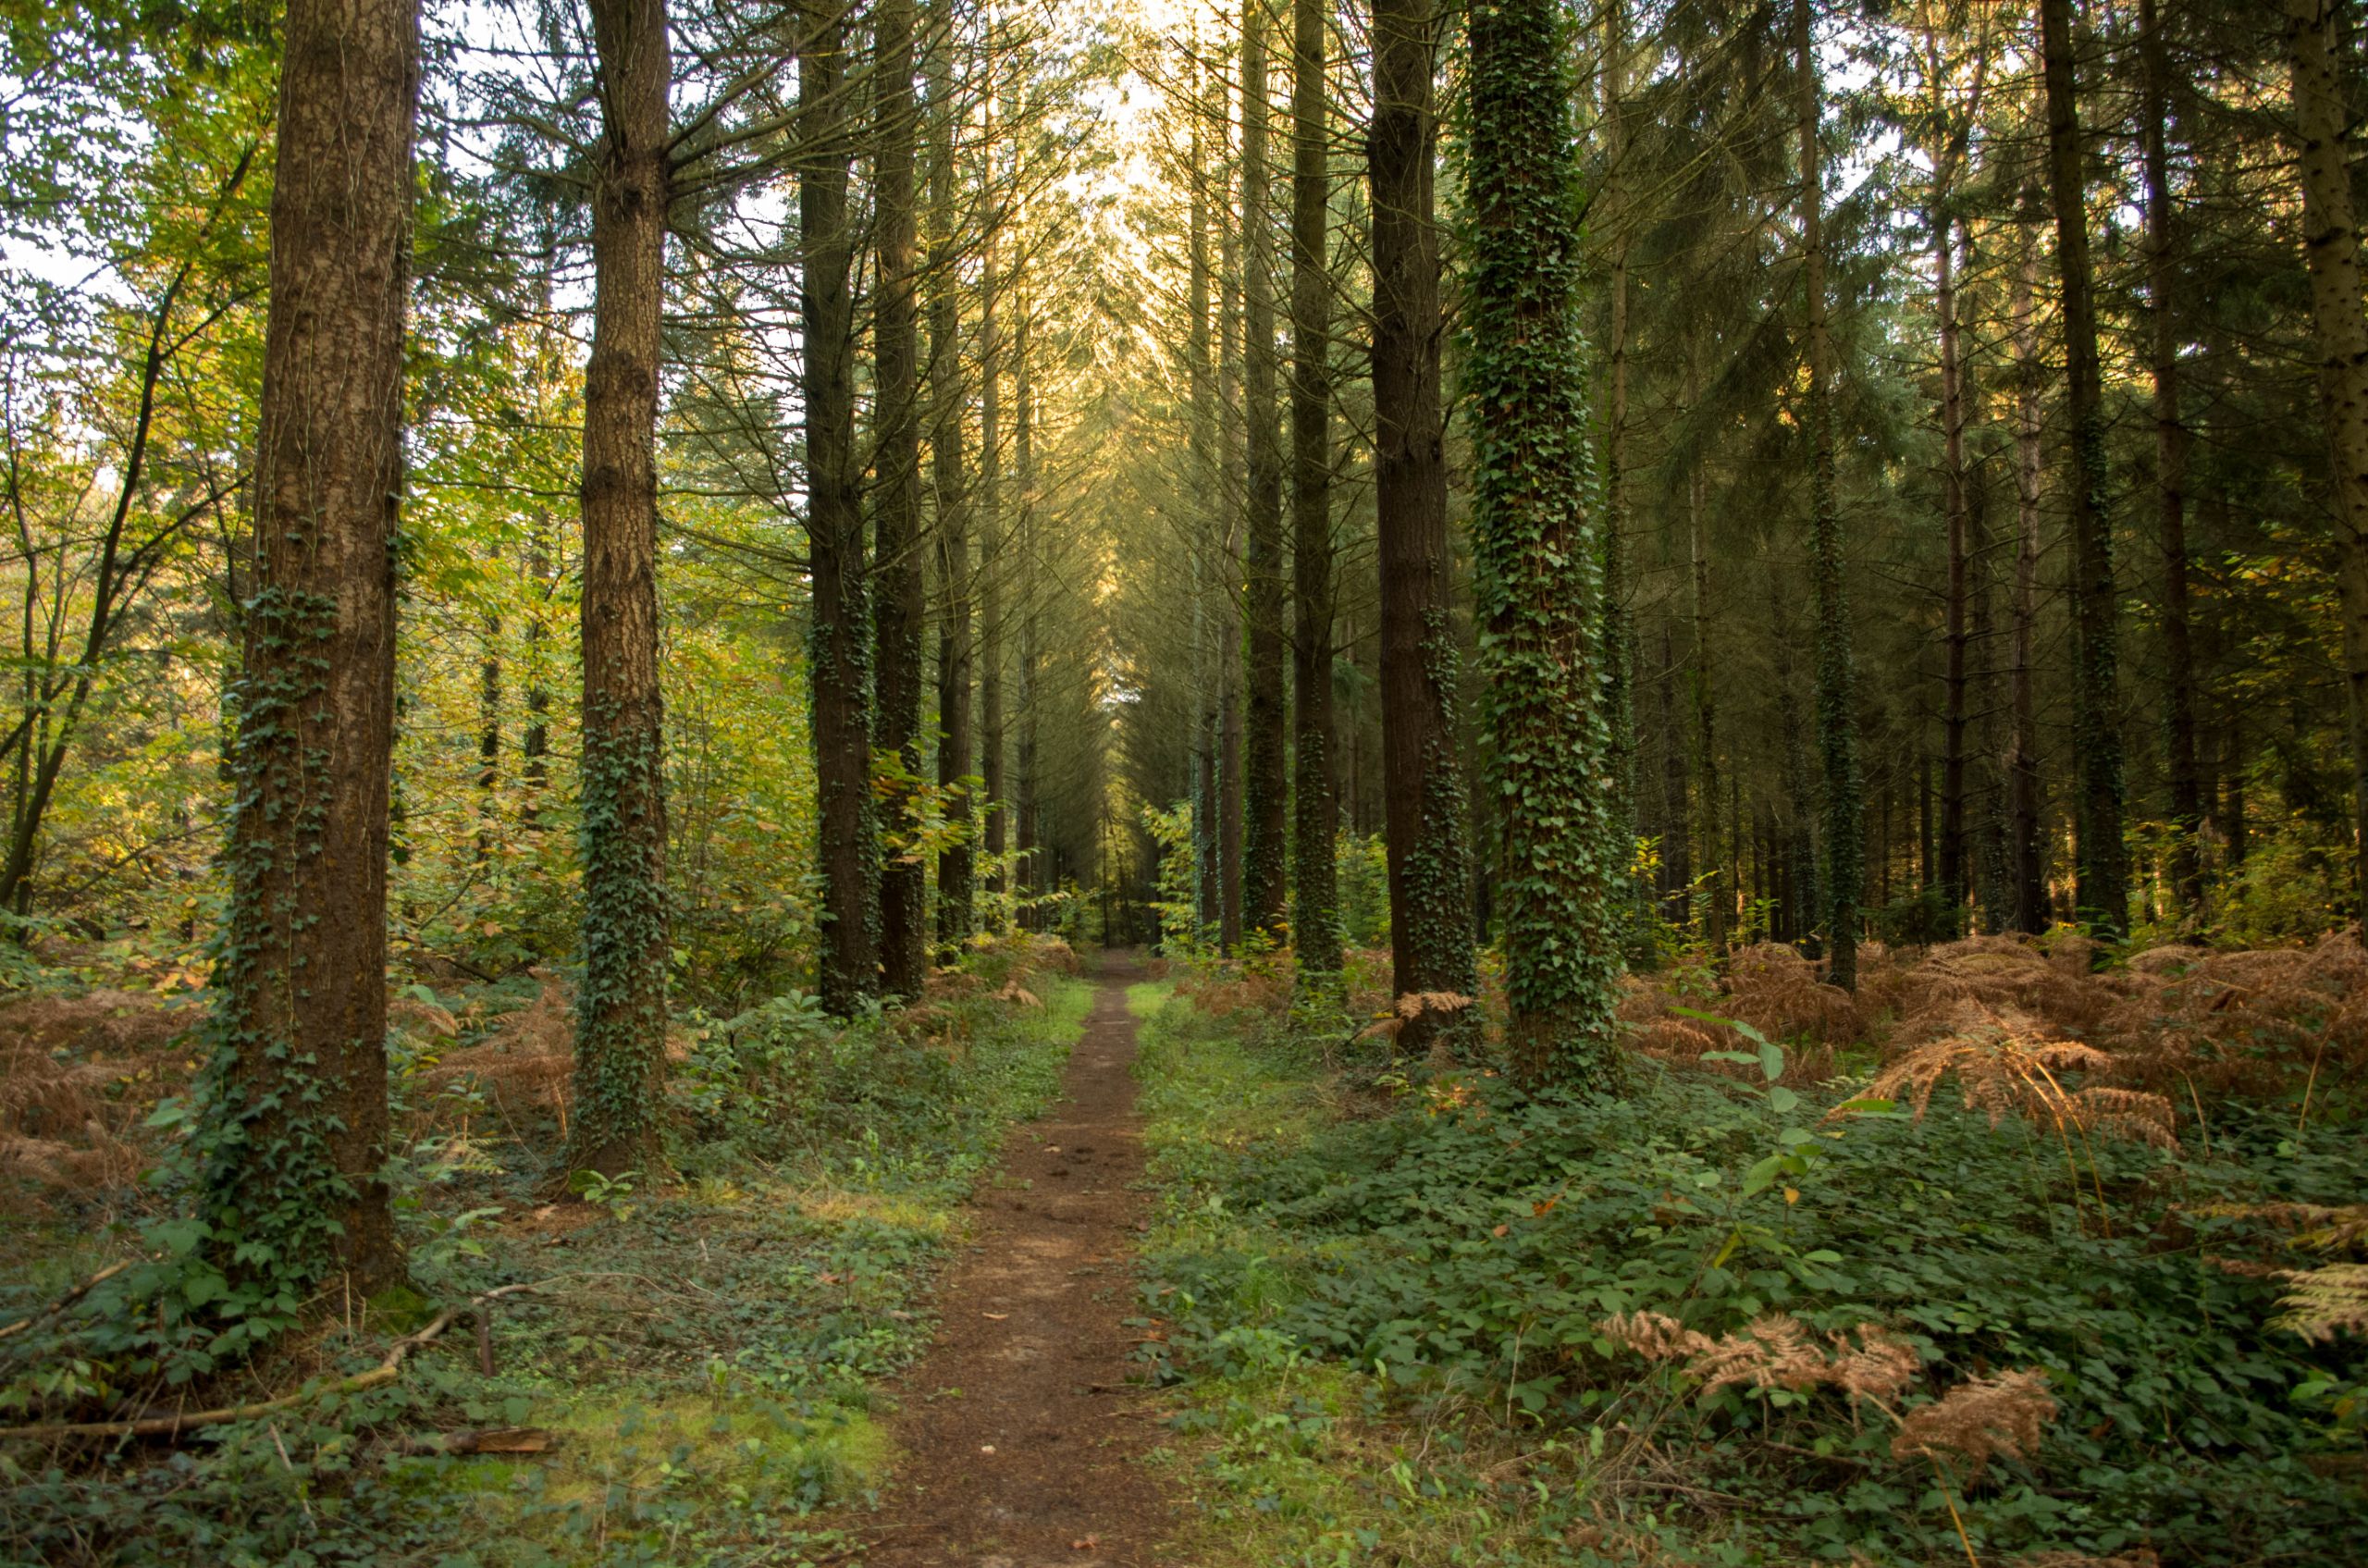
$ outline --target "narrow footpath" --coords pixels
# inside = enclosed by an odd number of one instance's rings
[[[903,1382],[892,1430],[900,1455],[877,1516],[855,1527],[868,1568],[1149,1568],[1167,1530],[1168,1510],[1158,1478],[1138,1460],[1158,1443],[1158,1414],[1134,1374],[1132,1245],[1145,1200],[1134,1186],[1145,1167],[1131,1072],[1138,1022],[1126,1007],[1126,986],[1141,976],[1131,954],[1105,955],[1094,1007],[1067,1066],[1063,1098],[1039,1120],[1014,1128],[1001,1167],[973,1203],[975,1234],[941,1287],[942,1326],[936,1343]]]

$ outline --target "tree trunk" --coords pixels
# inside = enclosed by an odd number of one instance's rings
[[[1216,634],[1219,697],[1218,833],[1221,952],[1239,953],[1243,933],[1243,765],[1241,648],[1236,596],[1242,592],[1241,517],[1247,493],[1245,428],[1242,414],[1242,231],[1239,215],[1231,213],[1236,179],[1228,115],[1224,199],[1219,221],[1218,503],[1223,510],[1218,559],[1226,576],[1228,618]]]
[[[1954,225],[1937,202],[1931,219],[1935,233],[1936,299],[1942,389],[1943,482],[1947,543],[1944,652],[1943,770],[1940,837],[1940,891],[1953,926],[1963,920],[1967,890],[1968,593],[1967,505],[1965,458],[1966,402],[1959,351],[1955,274]]]
[[[1824,788],[1823,914],[1831,945],[1828,977],[1833,984],[1855,990],[1863,880],[1864,841],[1862,784],[1856,742],[1855,677],[1830,404],[1832,367],[1822,216],[1822,159],[1819,142],[1819,87],[1813,41],[1813,0],[1794,0],[1794,37],[1797,80],[1807,364],[1807,430],[1811,451],[1812,548],[1815,605],[1817,727]]]
[[[486,615],[483,623],[484,650],[480,664],[479,702],[478,771],[475,781],[479,794],[475,859],[482,864],[490,856],[495,834],[496,793],[500,781],[500,722],[503,693],[501,648],[502,619],[497,611]]]
[[[1781,940],[1814,945],[1814,931],[1819,906],[1817,886],[1818,863],[1814,821],[1815,798],[1808,757],[1807,730],[1801,722],[1793,656],[1796,644],[1784,598],[1772,599],[1776,724],[1782,738],[1782,777],[1787,804],[1782,827]]]
[[[2143,159],[2155,451],[2155,488],[2164,575],[2167,767],[2171,810],[2170,883],[2184,916],[2191,921],[2202,917],[2203,894],[2200,842],[2203,812],[2197,751],[2197,710],[2185,514],[2189,436],[2181,418],[2177,357],[2179,345],[2178,242],[2170,194],[2168,160],[2169,62],[2157,0],[2140,0]]]
[[[1696,836],[1714,878],[1704,885],[1702,934],[1714,955],[1724,950],[1727,935],[1726,918],[1733,891],[1715,881],[1720,849],[1719,778],[1713,669],[1710,643],[1710,563],[1705,512],[1703,467],[1698,461],[1687,475],[1687,490],[1693,642],[1692,694],[1701,783],[1701,824]],[[1693,347],[1689,346],[1687,390],[1689,402],[1693,400],[1696,378]],[[1730,821],[1731,831],[1739,835],[1745,830],[1739,817]]]
[[[2038,252],[2032,213],[2040,202],[2035,189],[2027,189],[2022,201],[2027,213],[2018,225],[2020,254],[2010,300],[2011,338],[2016,375],[2017,549],[2013,599],[2011,693],[2012,730],[2007,767],[2010,799],[2008,858],[2012,887],[2008,929],[2035,933],[2046,931],[2049,918],[2044,889],[2035,665],[2043,467],[2043,399],[2047,374],[2040,354],[2036,295]]]
[[[2354,859],[2351,912],[2356,920],[2368,920],[2368,316],[2363,316],[2359,240],[2345,140],[2347,122],[2345,86],[2338,76],[2334,42],[2338,0],[2288,0],[2293,86],[2305,206],[2305,242],[2320,359],[2319,384],[2334,477],[2337,568],[2347,716],[2353,761]]]
[[[1002,525],[1001,481],[1002,467],[999,236],[990,230],[983,244],[980,319],[980,395],[979,721],[981,787],[984,795],[982,841],[988,863],[989,891],[1001,898],[1012,892],[1005,858],[1008,847],[1007,752],[1004,689],[1004,580],[1008,572],[1011,543]],[[999,904],[993,929],[1000,936],[1006,925]]]
[[[1672,616],[1663,615],[1659,690],[1660,725],[1663,737],[1663,862],[1666,879],[1665,917],[1673,923],[1683,924],[1690,918],[1696,872],[1690,840],[1691,821],[1685,730],[1679,715],[1678,691],[1680,677]]]
[[[339,1271],[364,1295],[401,1278],[403,1267],[381,1171],[387,1158],[386,907],[395,636],[394,549],[402,483],[402,379],[413,190],[413,148],[420,76],[417,7],[409,0],[292,0],[287,8],[270,240],[270,294],[254,479],[256,594],[246,609],[226,942],[216,968],[216,1045],[202,1099],[203,1216],[240,1268],[265,1267],[301,1300],[314,1282]]]
[[[2076,903],[2078,917],[2107,941],[2118,939],[2127,930],[2128,875],[2123,825],[2125,788],[2117,692],[2117,616],[2092,279],[2090,268],[2070,0],[2041,0],[2051,197],[2054,214],[2066,369],[2066,406],[2074,468],[2068,497],[2073,552],[2073,742],[2078,783]]]
[[[874,593],[876,748],[895,755],[908,779],[921,776],[922,634],[927,610],[920,520],[919,353],[916,289],[916,139],[914,13],[912,0],[879,0],[872,12],[875,77],[871,91],[880,147],[872,164],[876,278],[874,288]],[[918,997],[927,972],[927,872],[919,855],[897,850],[886,855],[880,874],[882,987],[891,999]],[[899,784],[882,802],[887,836],[899,844],[911,828],[911,788]]]
[[[1031,300],[1024,288],[1016,290],[1012,351],[1014,470],[1018,503],[1016,563],[1019,569],[1018,636],[1017,673],[1017,735],[1015,750],[1014,833],[1018,887],[1026,898],[1039,897],[1057,885],[1057,878],[1045,860],[1042,834],[1039,729],[1042,695],[1039,689],[1041,654],[1040,612],[1045,583],[1039,550],[1033,447],[1034,410],[1030,356]],[[1023,912],[1022,926],[1041,930],[1041,909],[1030,908]]]
[[[549,538],[549,520],[538,512],[531,527],[528,559],[529,603],[524,626],[525,662],[524,722],[520,741],[521,779],[525,797],[520,813],[526,827],[538,828],[541,797],[549,784],[549,714],[550,696],[549,681],[546,621],[551,577]]]
[[[1609,772],[1610,836],[1622,854],[1622,916],[1640,912],[1646,893],[1628,874],[1639,832],[1636,634],[1628,601],[1628,471],[1629,243],[1622,170],[1626,150],[1621,102],[1628,47],[1625,0],[1606,0],[1603,16],[1601,131],[1607,171],[1600,198],[1612,228],[1609,285],[1609,371],[1605,409],[1602,639],[1605,720],[1611,754]],[[1691,823],[1681,814],[1663,824],[1664,844],[1682,846]],[[1683,769],[1681,738],[1665,727],[1664,741]]]
[[[1327,275],[1329,197],[1325,0],[1294,0],[1291,360],[1293,595],[1296,610],[1293,641],[1293,944],[1301,994],[1311,1011],[1345,1012],[1335,850],[1338,815],[1333,683],[1334,572],[1331,519],[1330,282]]]
[[[1693,739],[1703,773],[1703,825],[1698,835],[1712,870],[1712,881],[1703,886],[1703,938],[1714,954],[1726,951],[1726,920],[1734,886],[1720,886],[1716,874],[1720,859],[1720,718],[1709,655],[1709,537],[1703,525],[1703,465],[1697,461],[1686,476],[1686,549],[1691,556],[1693,588]],[[1743,832],[1742,817],[1729,817],[1729,829],[1735,833]]]
[[[844,6],[819,0],[803,13],[807,31],[799,65],[802,156],[798,167],[810,616],[808,660],[816,768],[823,920],[817,990],[823,1007],[847,1017],[879,990],[879,850],[870,774],[871,628],[854,428],[852,265],[854,237],[848,212],[848,157],[844,103],[845,29]]]
[[[1245,408],[1248,456],[1245,677],[1243,916],[1246,929],[1281,939],[1287,897],[1287,727],[1284,544],[1282,523],[1282,456],[1277,430],[1274,253],[1269,198],[1266,19],[1263,4],[1253,3],[1244,8],[1241,70]]]
[[[942,610],[938,647],[937,703],[940,730],[936,775],[951,820],[967,823],[974,807],[968,782],[974,775],[972,577],[968,493],[964,444],[966,386],[962,368],[954,123],[961,109],[954,90],[952,19],[948,0],[937,0],[931,10],[928,61],[930,251],[927,275],[931,463]],[[938,857],[936,935],[942,961],[953,963],[976,926],[974,897],[975,856],[970,841],[963,836],[947,845]]]
[[[1555,0],[1508,0],[1469,14],[1471,269],[1467,303],[1471,348],[1466,371],[1474,444],[1474,539],[1498,807],[1503,843],[1502,920],[1508,999],[1507,1054],[1517,1077],[1530,1085],[1614,1091],[1624,1080],[1613,1013],[1622,965],[1620,902],[1628,879],[1604,779],[1611,759],[1601,691],[1603,593],[1600,518],[1588,516],[1585,431],[1589,422],[1577,312],[1578,240],[1569,68]]]
[[[1190,411],[1190,478],[1205,500],[1201,537],[1192,546],[1192,764],[1195,943],[1208,941],[1222,926],[1223,897],[1218,754],[1221,744],[1220,660],[1214,646],[1217,627],[1227,623],[1228,616],[1212,612],[1212,581],[1226,590],[1223,571],[1227,510],[1217,451],[1216,367],[1212,364],[1210,221],[1203,116],[1206,107],[1202,72],[1197,58],[1193,67],[1190,142],[1187,362]],[[1196,28],[1193,43],[1196,57],[1200,43]]]
[[[591,11],[600,69],[605,134],[594,182],[595,340],[586,370],[582,500],[584,574],[581,611],[583,729],[584,976],[578,993],[570,1167],[613,1175],[659,1162],[669,945],[665,874],[664,750],[658,667],[656,452],[664,247],[669,209],[670,52],[664,0],[598,0]]]

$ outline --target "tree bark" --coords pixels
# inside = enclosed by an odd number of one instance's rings
[[[921,776],[922,644],[927,605],[920,516],[919,350],[915,261],[917,253],[915,56],[913,0],[878,0],[872,10],[874,73],[872,99],[879,146],[873,164],[876,281],[874,285],[874,520],[875,747],[896,756],[908,779]],[[919,996],[927,970],[927,871],[919,854],[898,850],[885,855],[880,874],[882,987],[885,995],[901,1000]],[[900,843],[911,828],[912,790],[899,784],[882,803],[888,837]]]
[[[1245,702],[1243,757],[1244,825],[1242,901],[1245,928],[1279,941],[1283,934],[1288,890],[1286,634],[1283,516],[1283,459],[1278,438],[1273,228],[1270,211],[1268,50],[1264,0],[1247,0],[1243,13],[1241,79],[1245,407],[1248,472],[1247,512]]]
[[[549,520],[538,512],[531,525],[527,564],[530,599],[524,626],[525,662],[524,721],[520,742],[521,778],[525,796],[520,815],[528,828],[538,828],[541,797],[549,784],[549,713],[550,698],[546,647],[546,623],[551,574],[549,540]]]
[[[302,1288],[339,1271],[364,1294],[400,1279],[404,1270],[381,1171],[387,1156],[386,917],[395,635],[394,551],[402,484],[402,376],[412,243],[413,141],[420,78],[418,13],[413,0],[291,0],[286,13],[270,241],[270,289],[255,475],[255,595],[246,607],[226,943],[216,970],[216,1044],[201,1102],[202,1211],[218,1243]]]
[[[1325,0],[1294,0],[1291,359],[1293,598],[1296,609],[1293,641],[1293,942],[1300,991],[1312,1009],[1345,1010],[1335,850],[1338,818],[1333,680],[1334,552],[1331,536],[1331,420],[1328,141]]]
[[[958,822],[968,821],[973,807],[968,781],[974,777],[972,575],[964,417],[967,389],[962,363],[954,121],[959,112],[952,69],[953,35],[950,0],[932,5],[927,71],[930,123],[929,197],[931,222],[928,290],[930,438],[942,609],[938,647],[937,703],[940,730],[936,774],[948,814]],[[952,963],[975,928],[975,853],[968,838],[959,836],[938,855],[937,940],[943,962]]]
[[[1696,461],[1687,476],[1687,495],[1693,647],[1692,698],[1701,784],[1701,812],[1697,838],[1712,873],[1702,893],[1703,936],[1713,954],[1723,952],[1733,887],[1717,882],[1720,837],[1716,712],[1710,633],[1711,567],[1705,513],[1703,464]],[[1696,393],[1696,350],[1689,344],[1686,388],[1689,403]],[[1739,818],[1733,818],[1729,830],[1739,836],[1745,830]]]
[[[1205,501],[1198,537],[1191,546],[1193,698],[1191,747],[1194,874],[1194,941],[1207,942],[1221,928],[1223,902],[1218,756],[1221,740],[1220,664],[1214,644],[1215,629],[1229,618],[1212,612],[1213,582],[1221,590],[1227,512],[1217,451],[1216,369],[1212,362],[1210,219],[1203,118],[1206,106],[1195,28],[1189,210],[1187,371],[1190,405],[1190,481]]]
[[[597,0],[591,14],[600,68],[605,136],[593,182],[595,335],[586,371],[582,501],[584,574],[581,611],[583,728],[584,975],[578,990],[570,1167],[613,1175],[659,1163],[669,943],[665,861],[664,750],[658,663],[656,452],[664,247],[669,211],[670,50],[664,0]]]
[[[1625,0],[1605,0],[1603,38],[1601,130],[1607,171],[1600,197],[1613,229],[1610,254],[1608,374],[1604,443],[1603,590],[1602,629],[1606,726],[1611,749],[1610,809],[1612,838],[1632,863],[1639,828],[1636,634],[1628,600],[1629,462],[1629,242],[1622,179],[1626,144],[1622,105],[1628,45]],[[1691,830],[1691,820],[1680,814],[1663,824],[1664,845],[1681,845]],[[1640,910],[1646,893],[1628,877],[1623,864],[1623,910]],[[1665,737],[1667,745],[1683,749],[1674,732]]]
[[[2179,241],[2169,187],[2170,66],[2158,0],[2140,0],[2143,154],[2155,452],[2155,487],[2163,567],[2167,767],[2173,834],[2169,881],[2185,917],[2193,921],[2202,915],[2203,889],[2200,843],[2203,812],[2197,748],[2197,700],[2185,510],[2189,437],[2181,416],[2178,354],[2182,304],[2178,297]]]
[[[979,722],[981,787],[985,796],[982,828],[990,892],[1001,899],[1013,892],[1007,871],[1008,821],[1005,690],[1004,581],[1009,568],[1010,541],[1004,527],[1001,501],[1002,447],[1001,413],[1002,350],[1000,322],[999,233],[990,230],[982,246],[980,305],[980,392]],[[1006,926],[1000,902],[993,929],[1000,935]]]
[[[1039,897],[1058,883],[1042,848],[1039,735],[1040,712],[1041,607],[1045,584],[1039,552],[1033,438],[1035,415],[1030,359],[1031,301],[1023,287],[1016,291],[1012,350],[1014,475],[1018,490],[1017,556],[1022,592],[1018,606],[1014,815],[1018,889],[1026,897]],[[1041,929],[1041,909],[1026,910],[1021,923],[1029,929]]]
[[[1943,443],[1943,482],[1947,543],[1944,649],[1945,653],[1940,890],[1953,922],[1962,920],[1967,887],[1968,593],[1967,505],[1965,460],[1966,403],[1959,351],[1955,268],[1954,225],[1937,198],[1931,217],[1935,234],[1936,304],[1940,339]]]
[[[2319,385],[2332,465],[2341,655],[2353,769],[2354,852],[2353,918],[2368,920],[2368,319],[2362,314],[2360,245],[2345,138],[2347,109],[2334,43],[2339,0],[2288,0],[2289,45],[2305,210],[2305,256],[2311,279],[2319,355]],[[2232,838],[2232,858],[2239,855],[2240,829]]]
[[[871,710],[870,613],[854,434],[852,265],[854,236],[848,215],[848,159],[844,105],[845,31],[844,6],[818,0],[803,13],[807,31],[799,63],[801,155],[798,169],[810,609],[808,661],[816,765],[823,919],[817,991],[823,1007],[846,1017],[879,990],[879,848],[870,778]]]
[[[1439,234],[1433,216],[1433,167],[1439,132],[1432,101],[1438,56],[1431,0],[1374,0],[1374,118],[1365,148],[1374,192],[1374,478],[1380,584],[1380,765],[1390,878],[1390,991],[1475,995],[1466,799],[1447,524],[1447,463],[1439,392]],[[1405,1022],[1397,1041],[1407,1054],[1426,1054],[1438,1030],[1464,1015],[1424,1010]]]
[[[1241,516],[1247,493],[1246,426],[1242,414],[1242,223],[1233,208],[1239,177],[1229,113],[1226,129],[1225,194],[1219,224],[1218,499],[1223,511],[1218,558],[1226,576],[1228,616],[1216,636],[1219,693],[1218,833],[1221,952],[1239,953],[1243,934],[1243,750],[1240,596],[1243,589]]]
[[[478,771],[475,781],[479,792],[475,858],[482,864],[491,854],[495,833],[496,793],[500,781],[500,720],[503,698],[502,661],[500,654],[503,622],[499,612],[487,612],[483,621],[484,649],[480,664],[479,700]]]
[[[1822,214],[1822,160],[1819,136],[1820,94],[1813,36],[1813,0],[1794,0],[1794,29],[1798,116],[1807,374],[1807,432],[1811,451],[1812,558],[1817,623],[1815,679],[1818,735],[1824,789],[1823,915],[1830,945],[1828,978],[1836,985],[1854,990],[1864,872],[1863,787],[1856,745],[1855,677],[1829,391],[1832,369]]]
[[[2041,831],[2041,796],[2037,729],[2036,658],[2046,370],[2040,354],[2037,301],[2038,252],[2033,214],[2040,204],[2036,189],[2025,190],[2025,216],[2018,224],[2020,253],[2010,299],[2011,341],[2016,369],[2017,535],[2012,611],[2011,736],[2007,768],[2010,798],[2008,858],[2012,886],[2008,928],[2034,934],[2048,929]]]
[[[1696,872],[1690,839],[1691,821],[1686,737],[1679,713],[1678,688],[1681,678],[1674,633],[1674,617],[1665,615],[1662,622],[1661,674],[1659,685],[1660,725],[1663,735],[1663,860],[1666,881],[1665,916],[1673,923],[1683,924],[1690,918]]]
[[[1508,1000],[1507,1053],[1516,1076],[1532,1086],[1616,1091],[1624,1080],[1612,1011],[1620,975],[1627,857],[1613,841],[1612,803],[1603,779],[1611,760],[1602,695],[1602,519],[1589,515],[1585,431],[1589,422],[1577,312],[1578,238],[1569,69],[1556,0],[1504,0],[1471,11],[1469,193],[1472,243],[1466,397],[1473,413],[1474,493],[1473,529],[1498,807],[1503,845],[1502,923]]]
[[[2127,931],[2128,878],[2123,827],[2125,788],[2117,685],[2118,625],[2098,353],[2070,0],[2041,0],[2050,194],[2054,215],[2073,472],[2068,496],[2072,542],[2073,742],[2076,768],[2077,912],[2104,940],[2116,940]]]

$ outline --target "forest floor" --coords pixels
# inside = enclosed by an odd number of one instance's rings
[[[549,978],[458,994],[407,989],[394,1073],[404,1229],[420,1301],[314,1324],[205,1389],[302,1400],[181,1445],[0,1443],[0,1566],[360,1568],[1756,1568],[1810,1562],[2000,1568],[2308,1568],[2350,1561],[2368,1482],[2368,951],[2348,934],[2290,950],[2143,952],[2101,966],[2077,939],[1980,938],[1904,956],[1872,950],[1857,995],[1833,991],[1795,953],[1764,946],[1630,982],[1631,1092],[1600,1101],[1520,1094],[1489,1068],[1407,1062],[1386,1033],[1310,1031],[1284,960],[1157,964],[1107,953],[1090,982],[1065,944],[1026,938],[968,955],[916,1005],[844,1026],[788,995],[729,1019],[685,1019],[672,1067],[675,1168],[550,1203],[569,1035],[565,993]],[[191,1059],[173,1013],[96,988],[18,1000],[0,1036],[0,1415],[52,1416],[183,1398],[122,1345],[123,1314],[69,1287],[170,1237],[172,1194],[149,1180]],[[327,1397],[327,1379],[370,1366],[431,1306],[507,1290],[484,1345],[451,1334],[365,1395]],[[1387,954],[1351,957],[1351,1015],[1387,1006]]]
[[[973,1236],[939,1287],[940,1335],[902,1382],[890,1437],[900,1457],[872,1522],[849,1525],[870,1568],[1140,1568],[1155,1561],[1169,1509],[1157,1474],[1141,1461],[1154,1445],[1163,1415],[1129,1374],[1139,1331],[1129,1327],[1144,1159],[1132,1072],[1138,1022],[1127,1006],[1127,985],[1141,974],[1132,955],[1111,954],[1102,962],[1094,1007],[1067,1062],[1061,1102],[1008,1134],[999,1171],[982,1186],[972,1205]]]

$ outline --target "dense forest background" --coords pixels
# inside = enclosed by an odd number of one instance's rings
[[[1869,929],[1902,941],[2070,920],[2081,722],[2117,743],[2134,925],[2257,943],[2315,934],[2350,908],[2353,776],[2337,582],[2344,537],[2325,421],[2281,18],[2191,6],[2093,10],[2074,38],[2115,652],[2108,712],[2077,713],[2071,427],[2035,16],[1936,6],[1814,19],[1836,511],[1841,525]],[[930,192],[922,287],[953,319],[927,368],[960,396],[961,451],[921,496],[928,659],[967,622],[967,692],[1000,685],[999,713],[956,781],[993,769],[1030,894],[1071,894],[1042,918],[1143,935],[1159,849],[1141,810],[1191,799],[1204,695],[1237,693],[1249,475],[1242,327],[1245,257],[1263,256],[1272,364],[1291,376],[1288,43],[1276,21],[1261,193],[1245,204],[1237,19],[960,15],[931,20],[955,142]],[[6,903],[29,937],[70,936],[193,983],[216,920],[251,505],[277,57],[268,17],[29,12],[12,22],[6,419],[15,632]],[[1624,768],[1667,940],[1809,939],[1825,922],[1813,866],[1825,832],[1814,699],[1797,64],[1783,8],[1685,6],[1573,23],[1597,484],[1614,463]],[[571,950],[576,820],[574,623],[582,566],[575,500],[589,285],[583,162],[598,141],[590,41],[570,16],[473,11],[430,21],[407,398],[392,887],[396,948],[491,974]],[[670,880],[687,993],[748,998],[808,964],[817,904],[793,243],[780,86],[743,82],[772,23],[684,14],[674,115],[712,168],[684,178],[666,260],[661,504]],[[1322,137],[1328,625],[1341,869],[1364,944],[1382,929],[1366,861],[1384,821],[1372,396],[1364,378],[1372,219],[1361,166],[1372,81],[1362,23],[1329,15]],[[873,266],[851,273],[860,471],[874,475]],[[973,517],[958,580],[931,544],[939,511]],[[870,145],[851,128],[853,224],[872,222]],[[945,728],[936,680],[921,693],[922,771]],[[998,601],[996,648],[976,647],[982,590]],[[1449,463],[1465,474],[1469,419],[1456,408]]]

